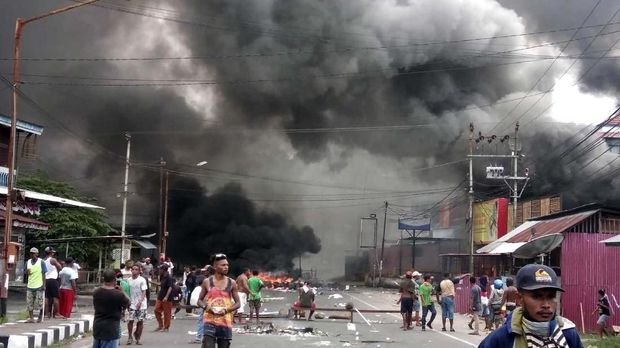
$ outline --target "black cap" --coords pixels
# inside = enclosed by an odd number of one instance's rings
[[[168,270],[169,268],[168,264],[164,264],[166,263],[159,265],[159,267],[157,268],[164,270]]]
[[[523,267],[517,272],[516,279],[516,285],[518,289],[529,290],[548,289],[552,289],[560,291],[564,291],[560,286],[558,278],[555,272],[552,268],[544,265],[530,264]]]

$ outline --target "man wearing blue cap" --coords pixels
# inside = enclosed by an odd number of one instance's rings
[[[493,332],[480,343],[479,348],[497,348],[501,347],[528,348],[536,347],[547,348],[582,348],[583,346],[574,323],[556,314],[556,295],[558,291],[565,291],[560,287],[556,273],[549,267],[536,264],[530,264],[521,268],[516,275],[516,283],[521,305],[514,310],[503,326]]]

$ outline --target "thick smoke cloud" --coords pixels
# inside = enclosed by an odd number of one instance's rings
[[[84,8],[28,25],[23,40],[23,57],[204,57],[200,59],[140,61],[22,62],[23,81],[65,83],[70,86],[24,84],[21,89],[49,113],[22,100],[20,116],[47,126],[39,145],[41,161],[31,165],[70,181],[101,199],[113,219],[119,220],[120,203],[116,196],[122,181],[125,130],[132,132],[132,160],[151,166],[163,157],[172,169],[183,171],[202,159],[210,161],[199,182],[173,181],[172,191],[188,188],[199,191],[188,205],[180,198],[171,204],[171,231],[202,231],[234,246],[238,260],[257,260],[266,267],[290,268],[290,255],[275,259],[243,253],[249,231],[261,231],[260,225],[270,226],[269,235],[288,231],[302,240],[307,233],[290,225],[311,225],[322,244],[320,268],[332,275],[340,273],[343,250],[354,250],[361,216],[380,212],[383,199],[408,207],[435,203],[442,195],[404,197],[385,193],[421,190],[430,187],[453,187],[463,180],[468,168],[459,164],[425,170],[421,168],[464,159],[467,149],[467,131],[470,121],[483,133],[507,134],[520,117],[524,157],[520,168],[530,167],[533,178],[525,195],[562,193],[569,205],[597,201],[616,203],[612,176],[593,187],[583,177],[609,163],[607,154],[583,169],[602,148],[569,163],[570,157],[559,162],[555,149],[568,145],[580,127],[549,122],[548,114],[537,117],[551,102],[548,96],[524,115],[537,98],[526,98],[514,111],[518,98],[550,89],[572,62],[560,58],[533,89],[550,60],[513,64],[518,61],[559,54],[563,44],[545,44],[569,39],[572,31],[520,36],[524,33],[579,26],[594,3],[579,1],[519,1],[385,0],[333,1],[271,0],[253,2],[232,0],[140,1],[112,1],[144,16],[97,7]],[[135,164],[131,170],[130,223],[153,223],[158,170]],[[0,48],[3,57],[10,57],[14,20],[65,5],[66,1],[0,0],[3,10],[0,14]],[[620,70],[615,59],[601,60],[580,86],[584,92],[613,95]],[[230,191],[242,194],[239,187],[226,186],[232,180],[240,183],[251,199],[260,198],[255,205],[239,196],[231,209],[240,215],[227,217],[215,226],[203,226],[213,213],[225,210]],[[604,0],[587,24],[605,24],[618,5]],[[607,50],[620,34],[600,36],[587,51],[593,54]],[[191,254],[200,257],[200,250],[217,251],[208,244],[199,248],[189,235],[174,250],[197,246]],[[79,84],[155,83],[164,85],[145,87],[88,87]],[[565,54],[580,55],[589,42],[581,39],[568,47]],[[10,96],[7,89],[0,93],[0,112],[10,114]],[[215,84],[167,86],[168,81],[185,82],[191,80],[219,81]],[[569,74],[579,76],[594,60],[581,60]],[[475,192],[496,194],[497,188],[482,180]],[[378,131],[337,131],[341,128],[380,126]],[[489,153],[506,149],[480,145],[479,151]],[[485,163],[477,162],[477,178],[482,178]],[[584,29],[580,36],[594,35],[600,28]],[[10,61],[2,61],[2,75],[11,70]],[[382,191],[385,195],[373,200],[363,195]],[[352,200],[335,201],[331,195],[343,195]],[[510,37],[471,41],[466,39],[505,36]],[[63,75],[63,79],[32,75]],[[519,49],[540,44],[539,48],[523,51]],[[264,207],[279,213],[281,217],[265,212]],[[251,176],[226,175],[222,173],[247,173]],[[390,126],[411,125],[403,131]],[[175,18],[172,22],[153,17]],[[308,128],[316,132],[294,132]],[[260,180],[268,177],[286,180]]]
[[[170,220],[169,231],[174,238],[170,238],[169,251],[171,255],[176,255],[176,259],[186,264],[204,265],[208,263],[208,255],[215,253],[225,252],[230,259],[235,261],[231,265],[233,271],[239,271],[246,267],[265,270],[291,271],[293,267],[292,259],[304,253],[318,253],[321,249],[321,243],[310,226],[299,227],[291,226],[284,216],[278,213],[260,210],[247,198],[239,185],[230,183],[208,196],[198,182],[191,179],[180,179],[172,182],[174,189],[171,193],[169,203]]]

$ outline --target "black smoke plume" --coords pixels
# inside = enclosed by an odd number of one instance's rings
[[[231,270],[235,273],[246,267],[267,271],[290,271],[294,269],[293,259],[305,253],[317,254],[321,249],[321,241],[316,236],[313,229],[309,226],[297,227],[293,225],[281,214],[257,208],[255,204],[248,199],[239,184],[227,184],[209,195],[194,179],[177,178],[171,182],[169,205],[169,231],[170,235],[169,254],[174,260],[187,264],[203,266],[209,263],[208,256],[215,253],[225,253],[231,262]]]
[[[437,202],[443,196],[385,197],[365,201],[366,192],[412,191],[430,187],[454,186],[463,181],[468,168],[461,163],[420,170],[466,158],[468,124],[473,121],[479,131],[505,135],[536,98],[528,98],[505,120],[520,96],[547,91],[570,63],[567,59],[558,60],[536,87],[532,88],[549,66],[549,60],[513,65],[518,60],[557,55],[574,31],[554,31],[544,35],[524,35],[533,32],[578,26],[592,6],[592,2],[559,0],[532,2],[503,1],[395,0],[315,1],[297,0],[127,1],[111,0],[63,14],[29,24],[23,35],[22,56],[46,58],[200,57],[195,59],[81,61],[47,60],[22,62],[22,90],[45,111],[21,99],[20,117],[46,126],[39,143],[41,161],[34,165],[99,197],[114,220],[120,220],[120,201],[115,198],[122,182],[125,144],[124,131],[132,132],[132,160],[154,164],[161,156],[169,163],[193,164],[206,159],[214,169],[307,182],[316,186],[244,179],[243,188],[264,195],[292,195],[303,198],[334,194],[358,194],[340,201],[269,204],[278,215],[262,210],[267,204],[255,204],[227,192],[242,192],[228,185],[230,178],[211,174],[203,182],[175,182],[173,189],[191,188],[187,202],[180,191],[171,191],[170,227],[172,255],[198,264],[205,260],[209,252],[221,251],[268,268],[290,268],[291,256],[319,250],[307,228],[295,228],[288,224],[312,225],[323,242],[321,257],[331,269],[344,250],[354,250],[359,218],[375,212],[385,199],[407,207]],[[520,121],[524,155],[520,168],[529,168],[533,178],[525,195],[563,194],[572,205],[597,201],[616,204],[619,197],[615,175],[597,179],[591,176],[610,161],[609,154],[590,164],[602,147],[579,158],[557,156],[578,137],[579,127],[551,122],[547,115],[526,123],[549,104],[547,98]],[[11,57],[15,18],[27,18],[68,3],[64,1],[0,0],[0,50],[2,58]],[[147,184],[159,175],[134,166],[131,173],[130,222],[140,221],[136,211],[153,216],[157,211]],[[620,78],[617,59],[602,60],[580,85],[586,92],[614,95]],[[619,36],[600,36],[586,53],[588,40],[575,41],[566,51],[569,56],[602,54]],[[484,181],[484,167],[492,163],[476,162],[476,192],[488,197],[509,194],[502,183]],[[604,0],[586,25],[606,23],[619,5]],[[0,84],[0,113],[11,113],[10,88]],[[295,130],[337,129],[378,126],[378,131],[299,132]],[[595,60],[587,59],[574,66],[573,75],[586,70]],[[0,61],[2,76],[10,78],[11,59]],[[596,35],[599,28],[585,29],[576,36]],[[493,145],[476,151],[507,153]],[[519,49],[549,42],[557,43],[525,51]],[[394,131],[385,128],[409,124],[410,129]],[[253,240],[265,226],[267,239]],[[185,86],[188,80],[201,80],[204,84]],[[153,86],[116,86],[129,83],[157,85]],[[267,241],[277,246],[273,251],[261,242]],[[231,252],[217,247],[230,244]],[[618,30],[617,23],[606,31]],[[168,80],[182,85],[166,85]],[[474,41],[468,39],[498,37]]]

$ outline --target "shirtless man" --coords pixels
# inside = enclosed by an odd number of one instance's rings
[[[202,289],[198,301],[198,306],[204,309],[204,334],[202,344],[202,348],[222,348],[228,348],[232,339],[232,324],[233,314],[239,307],[239,299],[237,285],[235,281],[227,276],[229,268],[229,263],[225,254],[216,254],[212,256],[212,264],[215,271],[214,275],[209,277],[204,280],[201,286]]]
[[[239,295],[240,302],[240,306],[236,313],[238,316],[238,322],[243,325],[243,315],[245,311],[245,307],[247,303],[247,299],[249,292],[248,283],[248,279],[251,275],[251,270],[248,268],[246,268],[243,273],[239,275],[236,279]]]
[[[502,304],[506,306],[506,318],[519,304],[519,300],[518,289],[514,285],[514,280],[511,278],[506,278],[506,288],[503,293]]]

